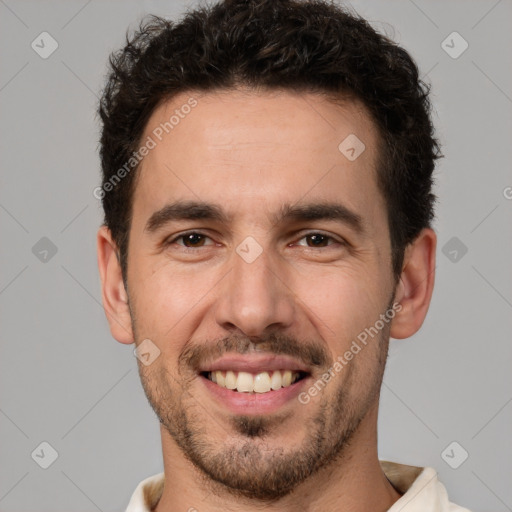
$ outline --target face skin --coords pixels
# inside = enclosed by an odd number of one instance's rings
[[[376,184],[377,132],[363,106],[353,100],[337,106],[317,94],[234,90],[211,93],[185,92],[158,107],[149,120],[142,141],[192,97],[199,103],[144,158],[135,189],[128,255],[127,293],[124,287],[115,246],[105,226],[98,231],[98,257],[105,309],[114,338],[123,343],[139,343],[148,338],[161,353],[149,366],[138,363],[143,388],[160,421],[166,482],[157,510],[251,510],[387,510],[399,497],[380,470],[377,454],[377,410],[389,338],[406,338],[419,329],[429,307],[434,281],[436,236],[427,228],[406,251],[403,272],[397,287],[392,274],[390,241],[385,202]],[[291,386],[261,394],[226,390],[206,378],[209,370],[261,371],[300,370],[302,378]],[[360,333],[373,326],[394,303],[401,303],[394,316],[306,405],[299,400],[349,349]],[[164,222],[154,214],[177,201],[216,205],[225,218],[177,218]],[[345,218],[279,218],[285,209],[323,204],[338,205]],[[350,162],[337,148],[348,135],[355,134],[367,147],[358,158]]]

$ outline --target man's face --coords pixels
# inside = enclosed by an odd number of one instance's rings
[[[376,183],[376,130],[362,105],[348,101],[345,107],[337,106],[315,94],[224,92],[181,95],[155,110],[148,123],[142,141],[149,135],[158,143],[144,158],[134,194],[127,277],[132,327],[137,344],[149,338],[161,352],[149,366],[138,364],[145,391],[169,438],[194,464],[213,479],[246,495],[266,499],[280,497],[342,453],[355,429],[369,428],[368,413],[376,410],[389,339],[388,323],[339,369],[313,393],[307,391],[346,353],[359,334],[372,327],[392,305],[394,293],[389,235],[385,203]],[[198,104],[158,141],[153,132],[193,96]],[[165,208],[176,203],[202,203],[180,215],[168,215],[184,209]],[[328,219],[316,205],[338,205],[337,216]],[[355,160],[362,146],[354,146],[354,134],[366,147]],[[213,205],[221,216],[212,215],[203,205]]]

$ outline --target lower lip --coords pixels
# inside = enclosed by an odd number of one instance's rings
[[[207,378],[201,375],[200,379],[204,384],[208,392],[212,394],[218,403],[219,401],[223,407],[227,407],[232,413],[237,414],[251,415],[268,414],[276,412],[284,406],[294,400],[298,401],[298,396],[307,383],[309,377],[304,378],[287,387],[282,388],[264,393],[253,393],[233,391],[218,385]]]

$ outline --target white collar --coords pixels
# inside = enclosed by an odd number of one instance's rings
[[[404,495],[391,506],[388,512],[470,512],[469,510],[449,502],[446,488],[438,479],[437,472],[431,467],[423,467],[410,466],[387,461],[380,461],[381,467],[387,478],[397,491]],[[158,502],[163,492],[165,478],[163,472],[144,479],[138,484],[132,496],[125,512],[151,512]]]

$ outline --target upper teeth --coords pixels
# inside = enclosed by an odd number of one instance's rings
[[[252,392],[263,393],[289,386],[299,378],[300,374],[289,370],[282,370],[284,371],[262,372],[254,375],[248,372],[218,371],[213,371],[208,373],[208,378],[221,387],[240,392]]]

